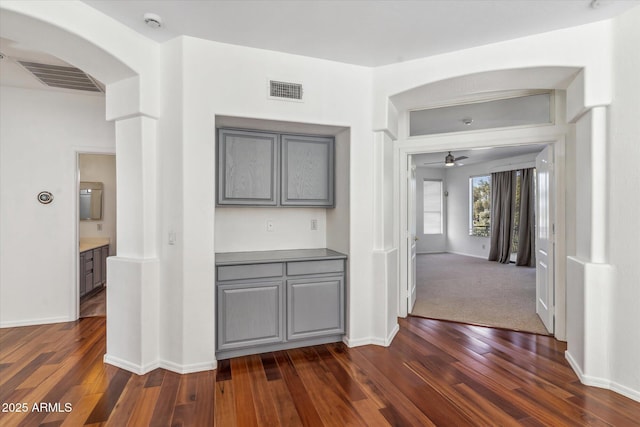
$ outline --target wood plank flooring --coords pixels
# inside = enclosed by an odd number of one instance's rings
[[[367,346],[350,349],[340,343],[263,354],[220,361],[217,371],[180,375],[159,369],[141,377],[102,363],[105,350],[105,317],[92,317],[69,323],[4,329],[0,330],[0,425],[5,426],[304,426],[500,426],[639,426],[640,404],[610,391],[582,386],[564,359],[565,345],[550,337],[412,317],[400,320],[401,329],[390,348]]]

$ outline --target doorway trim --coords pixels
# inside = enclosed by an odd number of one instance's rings
[[[396,180],[395,186],[399,195],[399,202],[396,206],[396,216],[398,220],[395,246],[399,248],[398,317],[408,316],[409,278],[408,250],[405,240],[408,228],[409,203],[407,185],[410,156],[415,154],[430,153],[488,147],[499,147],[525,145],[548,145],[553,147],[555,162],[554,168],[555,204],[555,250],[554,261],[555,265],[554,278],[555,334],[558,340],[566,341],[566,269],[564,261],[566,257],[565,238],[565,200],[564,195],[566,186],[565,179],[565,127],[550,126],[511,130],[498,130],[444,134],[420,138],[413,138],[396,141],[395,148],[396,170],[395,174]]]
[[[75,252],[73,258],[74,273],[72,277],[76,277],[73,282],[73,288],[70,293],[72,299],[70,306],[74,312],[70,313],[73,320],[78,320],[80,315],[80,304],[79,287],[80,283],[79,270],[79,243],[80,235],[79,200],[80,178],[79,160],[80,155],[88,154],[101,155],[116,155],[115,144],[114,139],[114,146],[102,148],[96,147],[74,147],[72,154],[74,158],[75,169],[74,174],[74,183],[69,187],[74,189],[74,213],[73,218],[74,224],[73,228],[74,232],[74,244]]]

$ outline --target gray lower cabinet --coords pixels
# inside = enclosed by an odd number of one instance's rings
[[[287,340],[312,338],[329,335],[342,334],[344,329],[344,278],[340,276],[322,278],[290,280],[287,281]]]
[[[281,342],[284,338],[283,310],[284,296],[284,284],[281,280],[272,282],[251,282],[229,285],[220,285],[217,290],[218,306],[218,350],[243,348],[253,346]]]
[[[281,260],[274,259],[267,262],[226,265],[218,265],[216,273],[217,301],[216,307],[217,313],[217,358],[221,359],[282,349],[340,341],[345,330],[345,257],[336,259],[292,260],[285,258]]]
[[[81,298],[93,290],[100,287],[106,283],[106,261],[109,251],[109,245],[99,247],[87,250],[80,253],[79,260],[79,294]]]

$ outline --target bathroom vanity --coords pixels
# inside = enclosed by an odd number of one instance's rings
[[[105,285],[106,281],[106,259],[109,255],[109,239],[100,238],[94,239],[81,239],[79,247],[79,296],[82,297]]]

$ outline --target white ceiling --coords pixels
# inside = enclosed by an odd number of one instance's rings
[[[598,7],[591,7],[592,0],[424,0],[420,1],[316,0],[238,0],[234,1],[204,0],[131,0],[125,1],[103,0],[82,0],[87,4],[110,16],[149,38],[162,42],[180,35],[185,35],[227,43],[284,52],[366,66],[380,66],[574,26],[610,18],[640,4],[638,0],[596,0]],[[158,14],[163,20],[163,28],[154,30],[144,24],[142,15],[147,12]]]
[[[598,8],[591,7],[592,0],[424,0],[420,1],[318,0],[237,0],[233,1],[203,0],[82,0],[87,4],[121,22],[143,35],[160,42],[182,35],[366,66],[380,66],[588,23],[610,18],[640,4],[640,0],[598,0]],[[14,62],[18,59],[68,66],[57,58],[5,39],[0,39],[0,49],[7,57],[0,62],[0,84],[4,85],[65,91],[46,87]],[[527,146],[453,152],[455,156],[468,156],[465,165],[539,151],[541,146]],[[443,167],[445,153],[430,153],[416,157],[417,164],[443,161],[431,167]],[[158,14],[163,20],[163,28],[154,30],[144,24],[142,15],[147,12]]]

